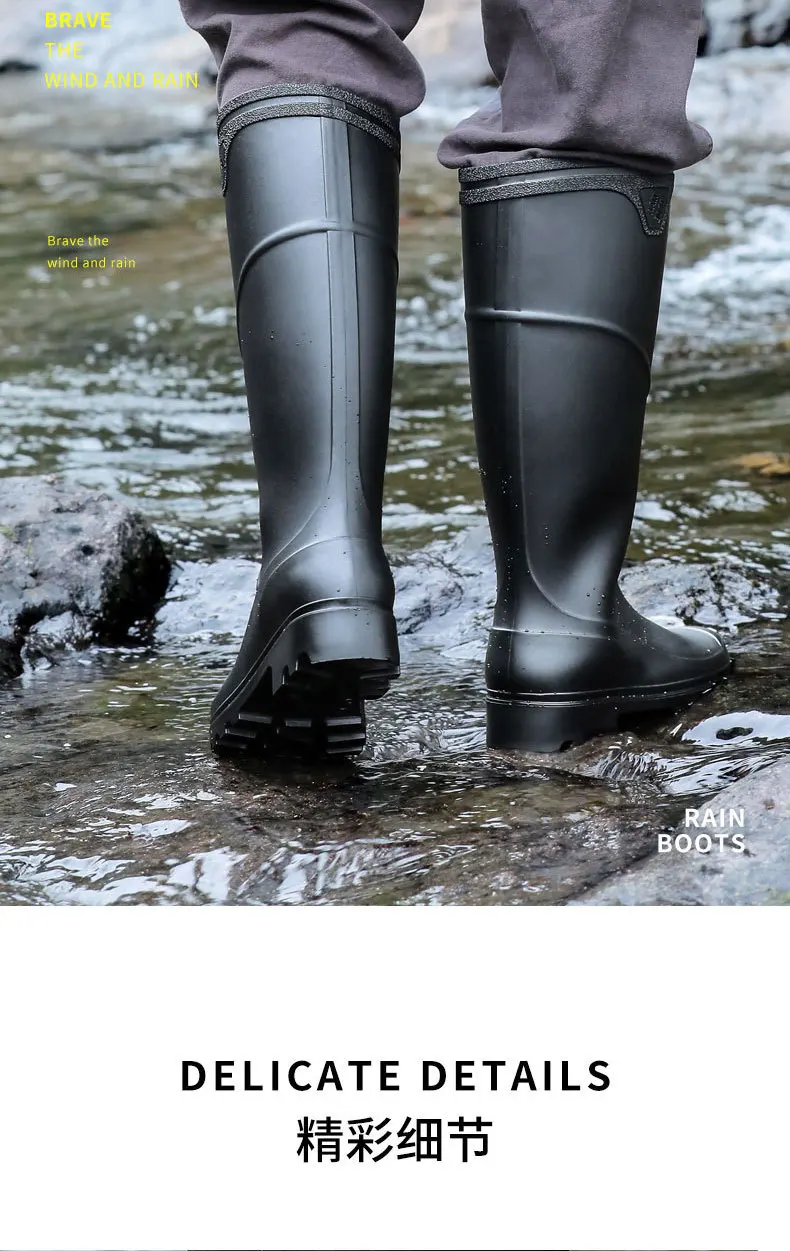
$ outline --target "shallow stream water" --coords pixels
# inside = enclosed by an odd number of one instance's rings
[[[722,628],[739,664],[732,681],[675,718],[647,721],[555,757],[506,756],[485,751],[482,668],[491,580],[473,438],[464,339],[455,179],[433,161],[434,140],[465,101],[434,101],[407,127],[404,163],[398,346],[384,536],[397,570],[405,674],[388,699],[369,707],[369,748],[361,761],[323,768],[217,761],[206,750],[206,711],[243,630],[255,575],[256,503],[208,97],[168,112],[101,109],[70,99],[53,130],[52,103],[29,78],[0,81],[0,145],[6,182],[0,203],[0,255],[5,290],[0,312],[0,474],[58,474],[77,484],[124,494],[154,522],[178,564],[153,642],[120,650],[95,649],[38,665],[0,691],[0,901],[10,903],[551,903],[568,901],[655,850],[656,832],[733,780],[790,752],[789,482],[780,457],[790,449],[790,158],[786,136],[770,130],[757,149],[750,128],[730,127],[716,157],[679,177],[661,329],[629,575],[648,607]],[[47,270],[46,235],[110,235],[110,254],[134,258],[137,268],[104,273]],[[746,63],[770,97],[772,75],[789,68],[780,54]],[[719,110],[734,81],[723,57],[719,85],[707,66],[706,96]]]

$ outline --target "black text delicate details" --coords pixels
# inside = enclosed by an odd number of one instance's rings
[[[305,1115],[296,1118],[291,1148],[302,1164],[379,1163],[453,1160],[464,1165],[489,1156],[489,1132],[495,1126],[464,1095],[493,1096],[539,1094],[555,1095],[605,1093],[612,1085],[607,1060],[519,1059],[449,1060],[432,1058],[406,1064],[390,1059],[292,1059],[191,1059],[181,1060],[181,1092],[192,1094],[276,1094],[283,1092],[305,1096]],[[371,1102],[362,1115],[340,1116],[343,1092],[368,1094]],[[430,1097],[440,1094],[457,1096],[458,1107],[448,1116],[431,1114]],[[392,1094],[405,1091],[414,1105],[394,1115]]]

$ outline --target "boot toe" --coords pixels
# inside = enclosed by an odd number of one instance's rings
[[[700,663],[709,667],[711,671],[716,671],[729,665],[730,661],[728,652],[723,642],[713,631],[703,627],[680,626],[664,627],[669,639],[671,649],[674,653],[692,662]]]

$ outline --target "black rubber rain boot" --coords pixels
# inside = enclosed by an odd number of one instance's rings
[[[262,564],[256,596],[238,659],[211,708],[211,740],[215,749],[261,754],[271,751],[312,755],[355,754],[365,743],[364,700],[381,697],[399,672],[393,579],[381,542],[382,495],[392,383],[397,265],[399,150],[398,123],[377,106],[332,88],[291,85],[243,96],[219,114],[219,136],[238,323],[260,497]]]
[[[717,636],[698,628],[664,628],[637,614],[617,587],[635,508],[643,426],[664,265],[672,176],[650,177],[627,170],[542,159],[460,171],[469,351],[476,438],[497,567],[498,594],[486,665],[488,743],[492,748],[554,751],[616,727],[623,714],[681,707],[711,688],[732,666]]]

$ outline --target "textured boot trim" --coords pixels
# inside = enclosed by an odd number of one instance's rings
[[[569,160],[541,157],[514,162],[508,162],[493,166],[468,166],[459,169],[459,180],[462,185],[486,182],[500,178],[505,178],[515,175],[557,170],[579,169],[579,160]]]
[[[674,178],[673,174],[651,175],[616,167],[589,166],[544,158],[508,163],[496,166],[463,168],[459,172],[461,205],[472,205],[522,197],[579,191],[610,190],[626,196],[637,210],[644,231],[648,236],[661,237],[667,229]],[[543,173],[550,173],[552,177],[536,177]]]
[[[400,158],[400,144],[399,123],[395,114],[344,89],[315,84],[296,83],[267,86],[244,94],[224,106],[219,112],[217,121],[223,195],[227,189],[227,172],[228,154],[234,137],[245,127],[256,122],[285,117],[328,117],[356,127],[372,135],[387,146]]]

